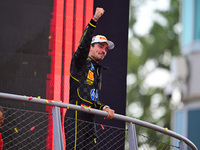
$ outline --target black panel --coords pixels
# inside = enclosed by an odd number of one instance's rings
[[[109,67],[108,70],[103,71],[103,76],[102,91],[100,96],[100,100],[104,103],[109,105],[111,108],[115,109],[116,113],[125,115],[126,99],[126,85],[127,63],[127,54],[128,34],[129,12],[129,0],[123,0],[123,2],[120,0],[104,0],[98,1],[100,0],[95,0],[94,11],[96,7],[101,7],[105,9],[105,14],[100,18],[95,34],[100,34],[104,35],[115,43],[115,48],[109,51],[106,57],[102,62],[103,66]],[[112,123],[118,126],[124,127],[124,125],[120,124]],[[109,125],[109,121],[105,121],[108,123]]]
[[[48,55],[49,38],[50,25],[50,21],[52,17],[53,5],[53,0],[21,0],[17,1],[13,0],[7,1],[0,1],[0,20],[1,18],[0,27],[0,38],[1,42],[0,47],[0,92],[12,93],[16,94],[33,96],[37,96],[46,97],[46,80],[47,76],[50,72],[50,67],[51,59]],[[42,106],[42,110],[44,110],[44,106]]]
[[[48,54],[50,23],[52,17],[53,5],[53,0],[0,0],[0,42],[1,40],[0,49],[0,92],[10,93],[31,96],[40,96],[44,99],[46,96],[46,84],[47,76],[50,72],[51,59]],[[46,106],[29,103],[15,102],[13,101],[0,99],[0,105],[6,107],[18,108],[23,109],[42,111],[45,112]],[[5,124],[1,128],[6,128],[6,122],[10,122],[5,117]],[[13,114],[10,121],[15,119],[17,114]],[[5,135],[3,135],[4,143],[7,143]],[[48,125],[47,120],[44,124],[44,127]],[[15,132],[12,129],[11,132]],[[40,131],[41,133],[46,131]],[[17,133],[15,138],[17,139]],[[13,123],[13,128],[15,125]]]
[[[100,99],[102,103],[109,105],[113,109],[114,109],[116,113],[120,114],[125,115],[126,105],[126,85],[127,65],[127,61],[128,39],[128,34],[129,12],[129,0],[123,0],[123,2],[120,0],[95,0],[94,11],[96,7],[101,7],[105,9],[105,14],[100,19],[96,30],[96,34],[100,34],[104,35],[109,39],[115,43],[115,48],[109,51],[105,59],[103,60],[102,65],[107,67],[110,69],[103,71],[102,91],[100,95]],[[122,128],[125,128],[125,123],[121,121],[115,120],[105,120],[101,117],[97,117],[97,122],[100,123]],[[104,143],[108,142],[104,139],[105,138],[98,139]],[[124,149],[124,144],[122,140],[120,149]],[[119,142],[117,138],[115,142]],[[119,132],[115,134],[120,134]],[[117,149],[120,147],[116,147]]]

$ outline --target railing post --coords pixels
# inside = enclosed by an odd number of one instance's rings
[[[55,106],[52,110],[53,114],[53,125],[54,141],[54,149],[57,150],[64,150],[63,142],[62,131],[61,122],[61,118],[59,108]]]
[[[134,124],[130,122],[128,125],[128,130],[129,144],[129,150],[138,150],[137,140],[135,126]]]
[[[186,148],[184,142],[181,140],[179,143],[180,150],[186,150]]]

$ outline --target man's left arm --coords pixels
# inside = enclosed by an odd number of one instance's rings
[[[94,104],[94,108],[108,112],[107,118],[106,116],[104,119],[112,119],[114,116],[114,112],[116,112],[112,109],[109,109],[111,108],[107,105],[105,105],[101,103],[98,101],[95,103]]]

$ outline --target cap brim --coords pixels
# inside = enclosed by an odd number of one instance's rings
[[[108,49],[110,50],[114,48],[115,46],[113,42],[108,40],[109,41],[105,41],[108,45]]]
[[[98,43],[107,43],[108,45],[108,49],[110,50],[114,48],[115,46],[113,42],[109,40],[105,41],[101,40],[103,41],[92,41],[91,44]]]

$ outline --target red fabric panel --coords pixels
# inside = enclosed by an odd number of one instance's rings
[[[85,15],[84,20],[85,18],[84,24],[85,22],[84,27],[85,28],[88,23],[93,16],[94,4],[94,0],[85,0]]]
[[[74,46],[75,50],[76,50],[79,44],[79,42],[81,38],[83,31],[83,18],[84,4],[84,0],[76,0],[75,12],[75,16],[74,20],[75,18],[75,21],[74,28],[75,26],[74,39],[75,37],[74,42],[75,40]]]

